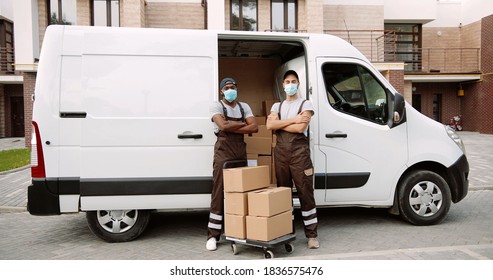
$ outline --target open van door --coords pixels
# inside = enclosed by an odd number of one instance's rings
[[[393,199],[393,190],[397,182],[397,175],[404,169],[407,158],[407,137],[406,122],[401,120],[398,125],[394,125],[392,104],[394,97],[387,88],[386,83],[380,75],[359,60],[317,58],[317,80],[319,92],[318,97],[318,145],[314,151],[320,159],[325,158],[325,173],[316,175],[317,189],[322,187],[326,189],[325,201],[329,204],[333,203],[356,204],[362,203],[380,205],[392,205]]]

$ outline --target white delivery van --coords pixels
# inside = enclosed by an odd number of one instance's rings
[[[284,99],[280,86],[282,74],[288,69],[295,69],[300,75],[302,96],[312,101],[316,111],[309,128],[310,147],[314,168],[314,190],[317,206],[355,206],[388,208],[415,225],[435,224],[445,217],[451,205],[463,199],[467,195],[469,166],[461,140],[452,130],[415,111],[358,50],[339,38],[327,35],[274,33],[62,26],[49,26],[44,39],[33,100],[32,183],[28,190],[28,211],[34,215],[55,215],[84,211],[93,232],[104,240],[112,242],[132,240],[140,235],[148,223],[151,210],[207,209],[210,204],[214,136],[208,106],[219,98],[218,80],[228,75],[238,81],[239,99],[248,102],[257,116],[262,114],[262,100]]]

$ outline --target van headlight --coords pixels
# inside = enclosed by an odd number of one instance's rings
[[[448,135],[459,147],[463,152],[465,155],[466,153],[466,152],[464,144],[462,140],[458,134],[457,135],[456,131],[449,126],[445,126],[445,129]]]

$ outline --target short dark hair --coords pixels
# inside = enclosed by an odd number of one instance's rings
[[[289,70],[284,74],[283,81],[284,81],[288,75],[294,75],[299,82],[299,78],[297,73],[295,73],[297,72],[293,70]]]

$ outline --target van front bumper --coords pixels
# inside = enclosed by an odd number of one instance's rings
[[[447,174],[450,181],[449,185],[451,189],[452,197],[452,202],[456,203],[462,200],[466,196],[468,192],[469,182],[468,178],[469,172],[469,165],[466,156],[462,155],[456,162],[447,169]]]

